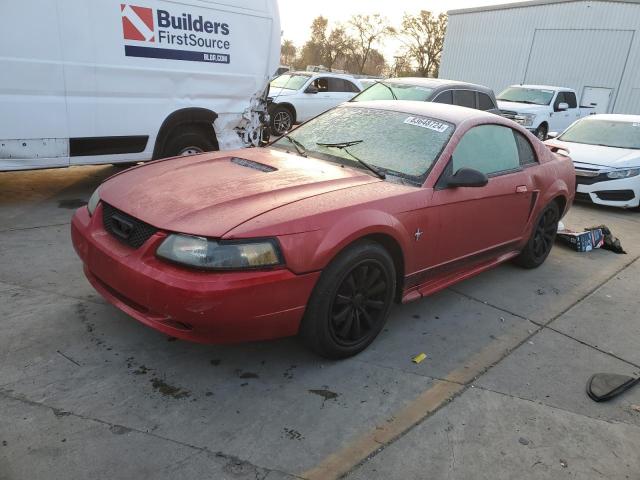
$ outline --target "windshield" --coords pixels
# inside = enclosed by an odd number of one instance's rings
[[[352,99],[354,102],[381,100],[402,100],[425,101],[431,96],[433,89],[418,86],[395,84],[397,83],[378,82],[373,85]]]
[[[310,76],[301,74],[285,74],[281,75],[270,82],[271,88],[279,88],[291,90],[298,90],[309,80]]]
[[[587,118],[577,122],[563,133],[558,139],[562,141],[594,145],[600,145],[619,148],[634,149],[640,149],[640,122],[631,122],[604,120]]]
[[[554,90],[524,88],[520,87],[509,87],[497,96],[497,100],[542,105],[549,105],[554,95]]]
[[[288,136],[304,147],[306,154],[315,157],[360,168],[365,168],[354,157],[358,158],[385,174],[405,178],[415,183],[421,184],[432,166],[449,140],[455,128],[453,124],[436,119],[393,111],[344,106],[333,109],[292,131]],[[270,146],[293,151],[292,141],[283,136]]]

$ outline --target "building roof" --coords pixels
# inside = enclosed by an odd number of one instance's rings
[[[477,7],[451,10],[446,13],[449,15],[453,15],[486,11],[504,10],[511,9],[522,8],[546,5],[567,3],[586,2],[591,0],[530,0],[532,1],[513,2],[515,3],[489,5]],[[594,0],[596,1],[610,3],[624,3],[640,5],[640,0]]]

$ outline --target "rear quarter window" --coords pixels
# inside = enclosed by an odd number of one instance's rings
[[[461,106],[471,108],[476,108],[476,101],[475,92],[470,90],[454,90],[453,95],[453,104]]]
[[[518,132],[514,130],[513,133],[515,137],[519,157],[520,165],[525,166],[536,164],[538,163],[537,156],[532,146],[525,136]]]

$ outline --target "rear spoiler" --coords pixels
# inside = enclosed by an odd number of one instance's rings
[[[569,157],[570,153],[570,151],[566,146],[560,145],[552,141],[543,142],[552,153],[566,157]]]

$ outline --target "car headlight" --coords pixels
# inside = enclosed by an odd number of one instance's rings
[[[632,169],[628,169],[612,171],[607,173],[607,177],[611,179],[620,179],[634,177],[640,175],[640,168],[636,168]]]
[[[260,268],[277,266],[283,263],[277,241],[273,239],[230,241],[213,240],[202,237],[179,234],[171,234],[165,239],[156,252],[159,257],[181,264],[197,268],[217,270],[230,270]]]
[[[517,114],[519,115],[515,115],[514,120],[519,124],[523,126],[532,126],[535,118],[537,116],[534,114]]]
[[[100,201],[100,197],[99,188],[94,191],[94,192],[90,198],[90,199],[87,205],[87,208],[90,216],[92,216],[97,206]]]

